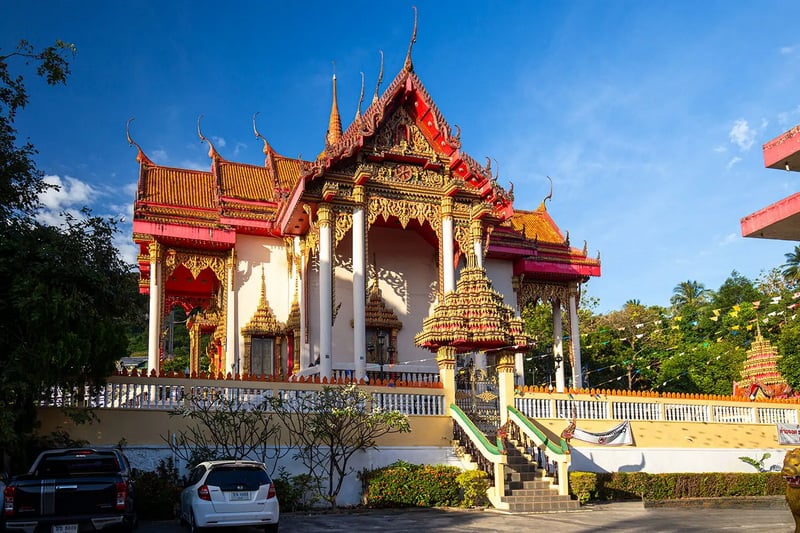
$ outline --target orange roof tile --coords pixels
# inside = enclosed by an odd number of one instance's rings
[[[559,229],[542,204],[534,211],[515,210],[512,216],[506,224],[509,224],[514,230],[523,232],[528,239],[536,239],[540,242],[546,243],[563,244],[565,240]]]
[[[213,175],[209,172],[155,166],[153,167],[144,167],[144,178],[145,186],[138,200],[152,204],[160,204],[178,206],[188,206],[194,208],[214,208],[216,204],[215,196],[216,188]]]

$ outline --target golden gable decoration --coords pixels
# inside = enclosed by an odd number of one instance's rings
[[[276,336],[283,335],[286,329],[285,325],[281,323],[277,320],[273,311],[269,305],[266,297],[264,271],[262,266],[262,281],[261,294],[258,307],[248,324],[241,329],[241,333],[246,337],[259,336]]]

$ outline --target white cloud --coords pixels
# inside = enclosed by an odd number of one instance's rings
[[[727,152],[727,147],[723,145],[720,145],[713,148],[714,152],[719,153],[723,153]]]
[[[738,119],[734,124],[729,133],[729,137],[730,141],[738,146],[742,151],[746,151],[750,149],[754,143],[755,139],[756,133],[753,129],[751,129],[747,121],[743,119]]]
[[[217,148],[222,148],[226,146],[226,142],[224,138],[220,137],[212,136],[212,139]]]
[[[179,167],[185,169],[203,171],[210,171],[211,166],[210,162],[199,163],[195,161],[185,160],[179,164]]]
[[[150,157],[155,163],[163,165],[169,161],[169,158],[166,150],[158,149],[160,150],[154,150],[150,155]]]
[[[724,236],[719,243],[720,246],[726,246],[734,243],[740,240],[740,235],[734,232],[733,232]]]
[[[237,142],[234,148],[233,155],[234,157],[238,157],[242,150],[246,148],[247,148],[247,144],[242,142]]]
[[[738,156],[734,156],[727,164],[726,167],[729,171],[734,165],[742,161],[742,158]]]
[[[62,179],[59,175],[46,175],[43,180],[47,183],[56,186],[48,189],[39,196],[45,210],[56,211],[62,211],[74,207],[80,208],[85,206],[89,206],[94,199],[98,196],[98,191],[88,184],[72,177],[66,176]]]
[[[779,49],[780,53],[784,55],[791,55],[798,51],[798,48],[800,48],[800,45],[793,45],[789,46],[784,46]]]

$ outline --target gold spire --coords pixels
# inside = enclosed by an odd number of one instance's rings
[[[334,62],[334,73],[332,79],[333,96],[332,101],[332,105],[327,135],[326,138],[326,143],[329,147],[333,145],[342,137],[342,125],[338,109],[335,64]]]

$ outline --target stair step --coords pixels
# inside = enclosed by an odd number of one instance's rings
[[[548,503],[514,503],[509,505],[509,511],[512,512],[560,512],[577,510],[581,507],[577,500],[568,501]]]

